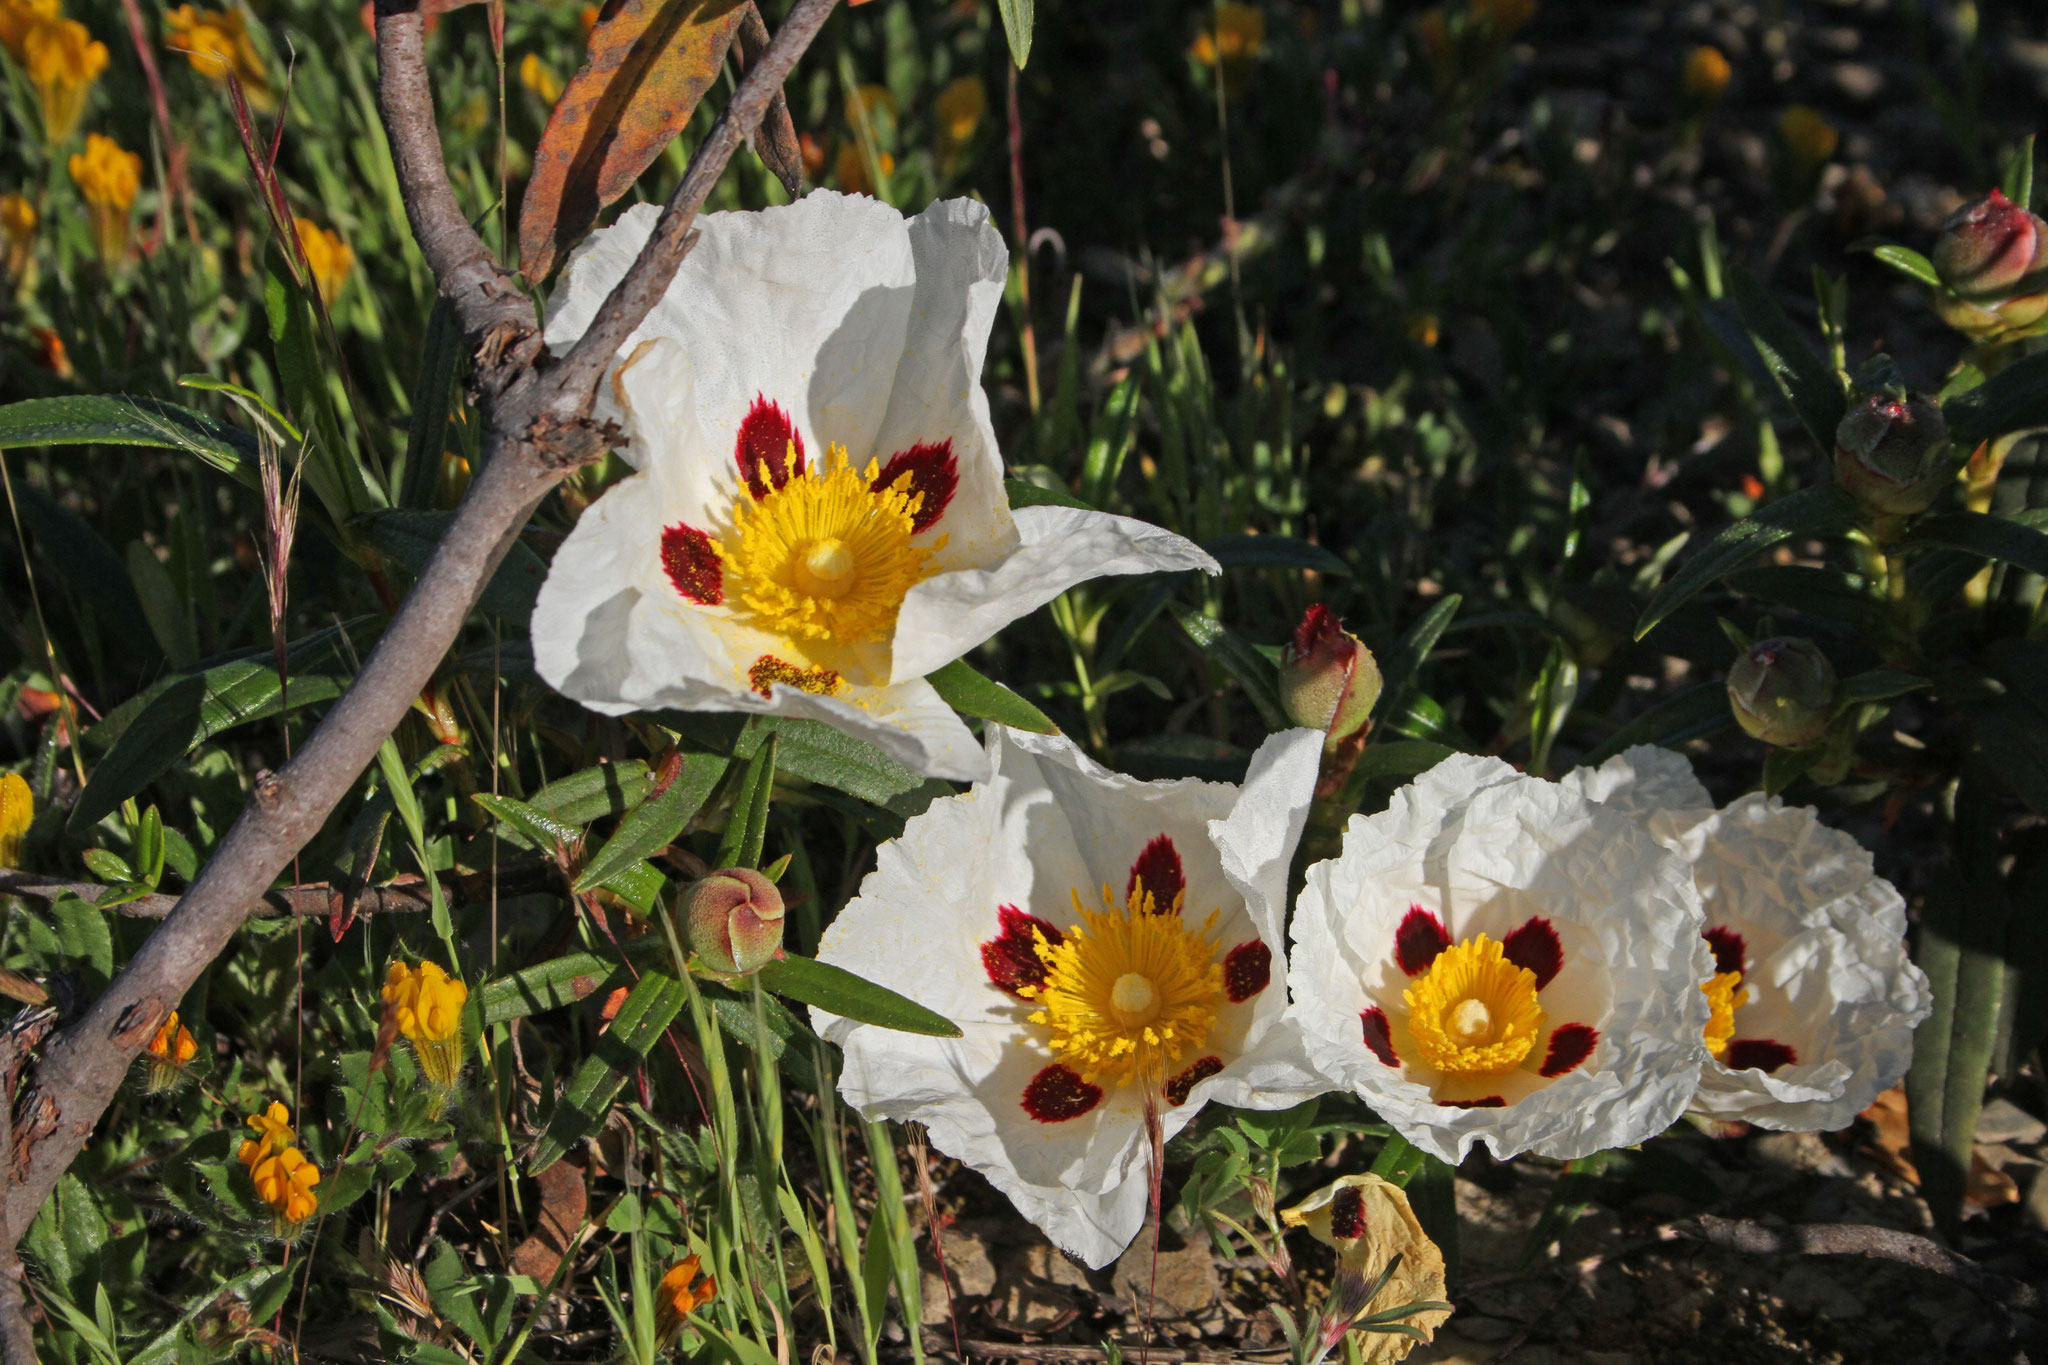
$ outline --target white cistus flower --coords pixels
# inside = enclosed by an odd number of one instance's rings
[[[1116,1258],[1140,1228],[1148,1205],[1148,1107],[1170,1138],[1210,1099],[1248,1109],[1285,1108],[1325,1089],[1308,1070],[1284,1013],[1286,876],[1312,799],[1323,736],[1303,728],[1271,737],[1256,754],[1243,787],[1196,780],[1144,781],[1102,769],[1065,739],[990,728],[991,776],[960,796],[938,800],[879,850],[877,866],[825,933],[818,957],[910,997],[959,1025],[961,1039],[915,1036],[812,1011],[819,1032],[845,1050],[840,1092],[867,1117],[923,1122],[934,1146],[980,1171],[1057,1245],[1096,1268]]]
[[[784,208],[707,215],[669,290],[621,348],[600,389],[597,416],[618,422],[628,438],[619,453],[638,469],[588,508],[557,553],[532,616],[537,671],[560,692],[604,714],[659,708],[769,712],[817,718],[873,742],[916,771],[967,780],[986,774],[982,749],[924,678],[1077,582],[1102,575],[1219,568],[1190,541],[1136,520],[1065,507],[1010,508],[979,373],[1006,276],[1007,252],[983,205],[962,199],[936,203],[911,220],[876,199],[818,191]],[[580,337],[650,235],[659,208],[640,204],[591,237],[572,258],[551,303],[545,340],[558,354]]]
[[[1649,836],[1638,822],[1552,783],[1520,774],[1500,760],[1460,755],[1446,760],[1395,794],[1386,811],[1350,820],[1338,858],[1311,866],[1294,918],[1289,1016],[1301,1026],[1313,1065],[1335,1084],[1354,1090],[1409,1142],[1454,1165],[1481,1139],[1502,1160],[1524,1150],[1565,1160],[1645,1140],[1679,1117],[1699,1081],[1709,1009],[1700,985],[1713,974],[1698,894],[1684,862]]]
[[[1715,974],[1705,989],[1713,1010],[1705,1038],[1710,1055],[1691,1108],[1700,1114],[1782,1130],[1840,1129],[1904,1075],[1911,1061],[1913,1030],[1932,1010],[1928,978],[1906,955],[1904,899],[1875,872],[1871,855],[1851,836],[1822,824],[1814,811],[1754,792],[1717,811],[1683,755],[1639,745],[1595,768],[1576,769],[1564,782],[1632,817],[1690,863],[1703,900]]]

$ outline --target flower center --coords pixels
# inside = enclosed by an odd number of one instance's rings
[[[1735,1031],[1735,1010],[1749,1000],[1748,991],[1739,989],[1743,974],[1739,971],[1720,972],[1700,987],[1710,1003],[1711,1013],[1704,1037],[1708,1051],[1717,1060],[1725,1060]]]
[[[1017,992],[1041,1005],[1029,1019],[1050,1029],[1050,1048],[1089,1082],[1142,1079],[1155,1086],[1162,1084],[1184,1052],[1201,1049],[1227,995],[1213,935],[1218,914],[1212,912],[1197,932],[1178,915],[1150,913],[1147,893],[1137,888],[1122,907],[1104,886],[1101,911],[1085,909],[1077,891],[1072,896],[1078,921],[1056,945],[1034,932],[1034,949],[1047,971],[1043,986],[1023,986]]]
[[[1439,1071],[1455,1075],[1489,1075],[1513,1070],[1524,1061],[1544,1029],[1545,1014],[1539,1003],[1535,973],[1508,960],[1501,944],[1482,933],[1443,950],[1405,992],[1410,1029],[1422,1058]]]
[[[889,634],[908,589],[928,575],[927,562],[946,541],[923,546],[911,543],[924,496],[899,481],[898,486],[877,488],[880,466],[872,460],[863,472],[852,469],[843,446],[830,446],[823,467],[810,466],[760,497],[744,496],[735,505],[732,530],[718,548],[735,601],[765,628],[786,637],[846,645]],[[797,464],[793,447],[788,464]]]

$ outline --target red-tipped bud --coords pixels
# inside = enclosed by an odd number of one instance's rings
[[[1863,506],[1881,515],[1902,516],[1924,512],[1954,478],[1954,467],[1948,458],[1947,425],[1937,402],[1923,395],[1896,396],[1873,392],[1851,407],[1837,429],[1834,461],[1838,480]]]
[[[725,975],[753,972],[773,959],[781,948],[785,911],[784,902],[776,886],[758,871],[742,868],[729,868],[711,873],[691,887],[685,898],[686,927],[690,945],[708,969]]]
[[[1772,745],[1797,748],[1812,744],[1824,734],[1832,718],[1838,678],[1829,660],[1811,641],[1794,637],[1780,637],[1757,642],[1737,658],[1727,677],[1727,691],[1735,717],[1747,734]]]
[[[1964,206],[1945,222],[1931,259],[1943,283],[1963,299],[1975,302],[1997,301],[2042,283],[2038,278],[2048,266],[2048,223],[1994,189],[1987,197]]]
[[[1326,732],[1326,746],[1332,749],[1364,728],[1382,689],[1382,677],[1374,656],[1355,637],[1343,631],[1336,617],[1323,605],[1310,606],[1283,653],[1279,688],[1282,705],[1294,723]]]

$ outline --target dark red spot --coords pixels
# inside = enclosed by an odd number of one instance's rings
[[[1716,926],[1705,930],[1703,936],[1711,947],[1717,973],[1740,972],[1745,971],[1746,945],[1743,935],[1731,928]]]
[[[1591,1026],[1578,1023],[1568,1023],[1554,1030],[1550,1038],[1546,1057],[1539,1074],[1547,1078],[1562,1076],[1579,1066],[1590,1055],[1598,1040],[1598,1031]]]
[[[1345,1186],[1338,1191],[1331,1203],[1331,1236],[1333,1240],[1355,1240],[1366,1235],[1366,1221],[1362,1197],[1355,1186]]]
[[[1140,886],[1152,897],[1154,913],[1167,914],[1179,911],[1178,901],[1185,888],[1185,879],[1181,857],[1170,837],[1162,833],[1149,842],[1131,867],[1126,890],[1127,902]]]
[[[1559,938],[1547,917],[1533,917],[1503,939],[1504,956],[1510,962],[1535,974],[1535,987],[1540,991],[1552,981],[1561,969],[1563,956]]]
[[[1183,1071],[1168,1080],[1162,1092],[1171,1105],[1178,1107],[1186,1103],[1194,1086],[1202,1081],[1220,1073],[1224,1068],[1222,1060],[1216,1056],[1208,1056],[1198,1060]]]
[[[1768,1074],[1783,1066],[1797,1063],[1797,1055],[1794,1047],[1774,1040],[1737,1038],[1732,1040],[1722,1061],[1729,1068],[1735,1070],[1757,1069]]]
[[[1465,1109],[1498,1108],[1505,1108],[1505,1101],[1503,1097],[1496,1095],[1470,1100],[1438,1100],[1440,1106]]]
[[[1376,1007],[1370,1007],[1360,1013],[1365,1044],[1381,1062],[1391,1067],[1399,1066],[1398,1056],[1392,1044],[1389,1021],[1383,1009]]]
[[[675,588],[685,599],[700,605],[720,605],[723,600],[722,558],[707,532],[680,523],[664,529],[661,542],[661,556],[663,567]]]
[[[1036,1121],[1048,1123],[1060,1122],[1081,1116],[1096,1107],[1103,1098],[1103,1088],[1085,1081],[1077,1072],[1062,1064],[1053,1064],[1040,1071],[1025,1088],[1021,1107]]]
[[[1452,945],[1448,931],[1435,914],[1412,904],[1397,929],[1395,945],[1397,964],[1406,975],[1415,976],[1426,970],[1439,954]]]
[[[958,486],[957,460],[953,453],[951,438],[934,443],[920,443],[891,457],[883,467],[871,486],[877,492],[894,486],[922,498],[913,519],[913,532],[922,532],[940,520],[953,498]]]
[[[1063,943],[1063,934],[1051,924],[1027,913],[1012,904],[998,907],[1000,931],[998,936],[980,945],[981,958],[990,981],[999,988],[1014,995],[1021,995],[1020,987],[1043,987],[1047,970],[1035,951],[1034,930],[1051,946]]]
[[[785,486],[791,477],[803,475],[806,468],[803,442],[790,417],[779,405],[759,394],[740,425],[736,441],[735,458],[741,476],[753,497],[758,500]]]
[[[1272,956],[1271,950],[1262,940],[1252,940],[1234,947],[1226,956],[1222,967],[1227,996],[1231,1002],[1238,1003],[1248,999],[1264,990],[1270,981]]]

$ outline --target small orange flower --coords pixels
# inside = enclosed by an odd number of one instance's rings
[[[35,207],[27,197],[16,193],[0,194],[0,274],[17,282],[25,282],[33,259],[38,217]]]
[[[1839,144],[1840,135],[1836,127],[1817,111],[1805,105],[1794,105],[1785,110],[1777,121],[1778,132],[1795,159],[1804,168],[1810,170],[1818,168],[1833,156]]]
[[[966,75],[953,80],[941,90],[934,101],[937,126],[937,143],[941,161],[956,161],[972,139],[984,116],[987,104],[987,88],[978,76]]]
[[[266,68],[249,35],[243,13],[233,8],[217,11],[200,10],[188,2],[165,13],[166,47],[185,53],[192,68],[217,84],[225,84],[230,74],[237,78],[252,109],[266,113],[276,108],[276,97],[270,86]]]
[[[1682,78],[1683,87],[1689,103],[1701,107],[1711,105],[1721,97],[1731,79],[1732,69],[1728,59],[1718,48],[1711,45],[1701,45],[1690,49],[1684,60]]]
[[[96,245],[103,262],[110,268],[119,264],[127,253],[131,208],[139,189],[142,164],[139,155],[123,150],[114,140],[97,133],[89,134],[85,151],[69,157],[68,170],[86,202]]]
[[[331,308],[354,267],[352,250],[332,231],[324,229],[310,219],[299,217],[294,219],[294,227],[316,288],[323,302]]]
[[[29,331],[34,344],[33,359],[38,366],[66,379],[73,378],[75,371],[68,357],[68,351],[61,337],[51,328],[35,325]],[[58,723],[62,728],[64,721],[60,714]],[[46,694],[54,699],[55,693]],[[53,699],[52,710],[57,705]]]
[[[1262,50],[1265,37],[1265,19],[1258,9],[1233,1],[1217,7],[1213,17],[1213,28],[1204,26],[1188,48],[1189,55],[1202,65],[1218,69],[1227,91],[1235,92],[1245,82],[1253,62]]]
[[[280,1235],[288,1235],[317,1210],[318,1200],[313,1191],[322,1178],[318,1168],[294,1145],[250,1165],[251,1176],[259,1197],[273,1209]]]
[[[25,63],[25,38],[30,27],[37,21],[58,18],[61,12],[61,0],[0,0],[0,50],[4,50],[17,62]]]
[[[835,157],[834,176],[840,189],[848,194],[874,195],[874,185],[868,174],[866,161],[855,142],[848,141],[840,143]],[[875,161],[880,172],[884,178],[893,172],[895,165],[893,157],[885,152],[876,152]]]
[[[183,1078],[183,1070],[197,1054],[196,1042],[190,1031],[180,1025],[178,1012],[171,1011],[148,1045],[147,1052],[150,1058],[145,1085],[147,1093],[163,1093],[176,1087]]]
[[[597,24],[601,14],[600,6],[596,4],[583,4],[578,13],[579,27],[583,36],[587,40]]]
[[[252,1170],[264,1160],[290,1147],[295,1143],[296,1135],[290,1124],[290,1110],[280,1102],[273,1101],[263,1113],[248,1116],[246,1125],[259,1135],[256,1139],[243,1141],[238,1151],[238,1159]]]
[[[560,98],[565,87],[561,76],[536,54],[530,52],[522,58],[518,70],[519,82],[543,103],[552,107]]]
[[[109,53],[104,44],[93,39],[83,24],[71,19],[39,18],[29,22],[22,40],[22,61],[39,101],[47,143],[54,148],[70,141],[91,90],[109,63]]]
[[[670,1269],[664,1276],[657,1291],[657,1326],[660,1335],[665,1337],[676,1331],[690,1314],[710,1303],[716,1294],[715,1277],[705,1276],[701,1282],[693,1286],[700,1270],[700,1257],[691,1255]]]

